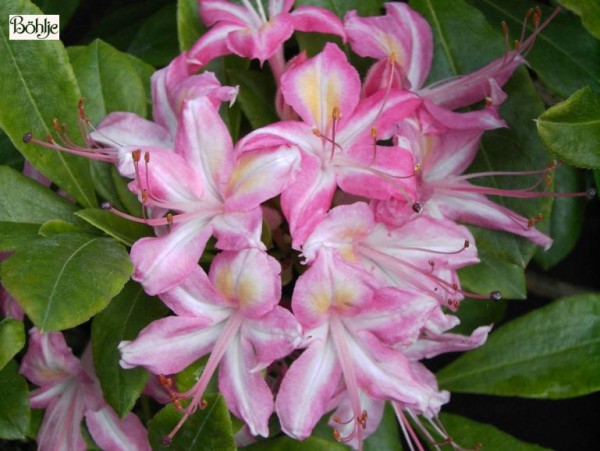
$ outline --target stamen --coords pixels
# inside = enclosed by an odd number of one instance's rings
[[[419,202],[414,202],[412,205],[412,210],[416,213],[418,214],[419,213],[423,210],[423,207],[421,203]]]

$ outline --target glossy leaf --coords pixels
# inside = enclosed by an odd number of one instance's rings
[[[0,253],[11,251],[21,246],[29,243],[38,236],[39,224],[20,223],[10,222],[0,222]]]
[[[142,368],[136,368],[128,370],[122,369],[119,364],[120,356],[117,346],[121,341],[134,339],[142,328],[146,326],[152,321],[161,317],[166,313],[166,308],[156,299],[146,295],[140,285],[129,282],[121,292],[114,298],[109,306],[95,317],[92,324],[92,340],[94,361],[97,375],[102,387],[105,399],[113,408],[118,415],[123,417],[130,411],[145,385],[148,378],[148,372]]]
[[[542,451],[547,449],[537,445],[524,442],[502,431],[491,425],[474,421],[457,415],[442,413],[439,418],[450,436],[454,438],[459,445],[467,449],[475,449],[479,443],[482,449],[489,450],[533,451]]]
[[[493,332],[484,346],[463,355],[438,373],[438,381],[442,388],[457,392],[556,399],[574,397],[600,390],[600,295],[582,295],[562,299],[512,321]]]
[[[63,233],[38,239],[33,243],[20,247],[18,251],[2,264],[1,273],[3,285],[19,303],[36,326],[44,332],[69,328],[85,322],[92,316],[105,308],[113,297],[120,291],[132,272],[132,267],[128,255],[122,246],[111,238],[100,237],[83,234]]]
[[[97,39],[85,47],[72,47],[67,49],[73,68],[76,77],[80,86],[82,94],[86,99],[85,110],[89,119],[96,124],[110,112],[117,111],[129,111],[145,117],[147,113],[146,96],[144,85],[132,61],[135,57],[121,52],[101,40]]]
[[[504,42],[500,34],[489,25],[480,11],[472,7],[463,0],[411,0],[410,5],[424,16],[432,28],[434,39],[434,52],[432,65],[428,83],[459,75],[464,75],[481,67],[502,55],[504,47]]]
[[[40,224],[52,219],[62,219],[66,222],[77,223],[77,219],[74,215],[77,207],[48,188],[8,167],[0,167],[0,221],[9,222],[35,223]]]
[[[527,60],[545,86],[564,99],[583,86],[589,85],[596,88],[600,88],[600,42],[587,33],[576,16],[567,11],[563,11],[547,26],[537,38],[533,49],[527,56]],[[543,14],[542,20],[550,15],[554,9],[545,6],[538,2],[515,0],[467,0],[474,6],[480,9],[492,25],[500,29],[500,24],[503,19],[508,24],[511,39],[519,39],[524,19],[528,9],[534,6],[541,6]],[[532,32],[532,26],[530,21],[528,34]]]
[[[26,381],[22,376],[18,374],[18,367],[15,361],[10,361],[0,372],[0,439],[24,439],[27,432],[30,418],[29,395],[28,385]]]
[[[26,0],[7,0],[0,3],[0,95],[0,126],[6,133],[14,144],[38,170],[66,191],[82,205],[88,207],[97,206],[87,161],[64,153],[54,151],[32,144],[25,144],[22,139],[24,134],[30,132],[41,140],[52,131],[52,120],[57,117],[60,123],[65,123],[72,139],[77,140],[77,106],[81,95],[64,47],[60,41],[10,41],[8,35],[8,14],[41,14],[39,9]],[[52,68],[52,76],[49,77],[47,68]]]
[[[202,34],[206,31],[206,27],[202,23],[199,17],[197,0],[178,0],[177,5],[177,26],[179,46],[180,50],[183,51],[189,50]]]
[[[137,56],[148,63],[157,67],[166,66],[179,52],[179,47],[177,38],[176,5],[172,3],[168,3],[146,19],[130,42],[127,52]]]
[[[272,439],[262,440],[245,448],[247,451],[342,451],[350,449],[346,446],[337,442],[315,437],[310,437],[302,441],[298,441],[286,436],[283,436]]]
[[[6,318],[0,322],[0,342],[2,345],[0,348],[0,370],[25,346],[25,331],[23,322],[10,318]]]
[[[571,10],[580,16],[584,26],[592,34],[598,39],[600,39],[600,4],[595,0],[559,0],[559,3],[566,8]]]
[[[384,0],[371,0],[367,1],[361,0],[297,0],[294,6],[302,6],[307,5],[325,8],[333,12],[341,18],[343,18],[347,11],[356,10],[360,16],[378,15],[382,13],[382,8],[385,2]]]
[[[48,221],[41,225],[38,231],[39,235],[46,237],[51,236],[56,234],[67,233],[77,233],[82,231],[80,228],[72,224],[59,219]],[[90,230],[85,230],[86,234],[90,232]],[[93,232],[93,228],[91,231]]]
[[[579,198],[557,197],[554,202],[549,224],[549,234],[555,241],[549,250],[538,249],[535,255],[535,260],[546,272],[560,262],[572,251],[580,236],[583,226],[586,200]],[[554,186],[556,192],[572,193],[584,191],[584,187],[582,171],[568,166],[560,166],[556,171]]]
[[[542,114],[537,122],[537,126],[541,137],[551,150],[555,154],[567,163],[573,166],[587,168],[600,168],[600,94],[587,87],[578,91],[565,101],[552,107]]]
[[[95,227],[103,231],[117,240],[128,246],[132,246],[135,241],[145,236],[154,236],[153,229],[147,225],[127,220],[118,216],[111,212],[99,209],[84,209],[75,214],[91,224]]]
[[[190,416],[175,436],[169,446],[169,450],[175,451],[200,449],[220,451],[236,450],[231,420],[223,398],[219,395],[212,395],[208,394],[203,397],[207,402],[207,407],[203,410],[199,410]],[[153,449],[159,449],[162,445],[162,438],[171,432],[183,415],[175,409],[173,405],[168,405],[155,415],[148,425],[149,439]]]
[[[267,73],[248,70],[244,72],[230,70],[228,74],[233,85],[239,85],[240,89],[236,100],[253,128],[256,129],[277,121],[279,120],[276,112],[274,103],[275,95],[275,83],[271,75]]]

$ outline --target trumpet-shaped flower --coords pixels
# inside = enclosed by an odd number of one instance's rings
[[[502,86],[519,66],[526,63],[523,54],[531,49],[539,32],[545,27],[556,13],[552,14],[546,22],[540,26],[541,12],[529,10],[526,21],[532,16],[536,28],[533,34],[519,43],[516,49],[511,51],[507,49],[505,55],[471,74],[465,75],[422,87],[429,73],[433,54],[433,41],[431,28],[422,16],[403,3],[386,3],[386,16],[360,18],[354,10],[347,13],[344,23],[352,49],[361,56],[379,59],[368,74],[365,88],[367,93],[388,83],[388,77],[393,74],[394,83],[417,92],[424,98],[436,105],[451,110],[476,103],[491,95],[490,80],[494,80],[496,84]]]
[[[302,248],[306,260],[309,264],[317,257],[318,253],[328,252],[354,266],[359,267],[368,272],[375,283],[380,287],[397,287],[418,290],[450,308],[455,308],[465,293],[460,288],[456,269],[479,262],[472,236],[466,227],[457,225],[449,220],[438,220],[425,216],[419,216],[399,226],[391,227],[376,221],[375,216],[367,204],[359,202],[351,205],[343,205],[333,208],[308,237]],[[469,292],[470,297],[482,297]]]
[[[295,183],[286,188],[282,195],[282,209],[289,223],[295,247],[299,247],[315,225],[319,222],[329,208],[337,186],[349,193],[370,198],[386,199],[394,193],[403,193],[412,191],[413,162],[401,148],[379,146],[377,140],[390,138],[396,123],[409,116],[421,102],[411,93],[394,90],[382,90],[370,97],[360,100],[360,79],[358,73],[348,62],[344,53],[335,44],[327,44],[323,52],[312,58],[289,69],[282,78],[281,91],[285,100],[300,117],[302,121],[285,121],[269,125],[253,132],[240,141],[239,147],[242,152],[293,145],[302,151],[301,170]]]
[[[448,401],[447,393],[439,391],[412,369],[411,362],[401,353],[392,348],[391,344],[397,342],[412,343],[417,340],[421,326],[431,311],[439,307],[437,303],[415,291],[392,289],[375,290],[366,271],[359,270],[327,252],[320,252],[313,264],[297,281],[292,301],[293,312],[303,326],[309,344],[307,348],[288,370],[282,382],[276,402],[277,412],[284,431],[294,438],[305,439],[319,419],[336,404],[340,385],[346,392],[349,405],[348,415],[335,421],[344,427],[335,434],[339,440],[347,442],[356,440],[359,450],[369,421],[368,404],[361,402],[361,393],[376,400],[394,400],[432,415],[437,414],[440,405]]]
[[[82,361],[78,360],[68,347],[61,333],[57,332],[43,333],[32,327],[30,331],[29,348],[22,362],[20,371],[33,383],[40,387],[30,394],[31,407],[46,409],[45,414],[37,436],[39,450],[54,450],[58,449],[79,450],[87,449],[81,431],[81,424],[85,418],[86,424],[93,439],[101,449],[120,450],[151,450],[146,435],[146,431],[139,419],[131,412],[122,421],[104,400],[94,371],[90,348],[86,352]]]
[[[482,227],[505,231],[524,237],[547,249],[553,241],[534,227],[536,218],[528,219],[488,199],[485,195],[494,195],[511,197],[532,198],[553,194],[534,190],[552,171],[553,165],[540,171],[519,172],[496,172],[463,174],[475,158],[483,130],[452,130],[439,135],[423,134],[419,122],[410,120],[398,125],[399,145],[410,150],[415,159],[417,187],[415,201],[423,208],[423,212],[433,217],[469,223]],[[532,175],[538,174],[539,181],[529,188],[521,190],[508,190],[476,185],[470,181],[487,176],[505,176]],[[414,215],[409,204],[402,199],[390,199],[376,204],[377,218],[388,223],[402,222]]]
[[[299,7],[291,11],[294,0],[269,0],[268,12],[264,10],[261,0],[256,0],[256,7],[253,6],[250,0],[242,0],[241,6],[227,0],[199,0],[200,15],[205,24],[213,27],[191,48],[189,58],[194,64],[205,65],[216,57],[232,53],[250,59],[258,59],[262,62],[272,59],[277,80],[283,67],[283,44],[296,31],[328,33],[340,36],[345,40],[345,32],[342,23],[334,13],[323,8],[307,6]]]
[[[129,185],[139,196],[143,204],[154,212],[165,212],[166,216],[138,220],[156,227],[158,236],[143,238],[134,244],[131,255],[135,268],[134,279],[141,282],[148,293],[157,294],[175,286],[194,270],[209,237],[213,234],[217,237],[217,248],[232,250],[249,247],[264,248],[260,240],[262,215],[260,205],[264,201],[279,194],[293,179],[300,159],[297,151],[289,147],[270,152],[262,151],[249,152],[236,158],[229,132],[211,102],[204,97],[184,102],[175,142],[175,152],[157,151],[145,153],[143,163],[141,153],[136,156],[137,179]]]
[[[202,375],[196,384],[187,392],[173,394],[176,399],[191,399],[183,418],[168,438],[172,438],[190,414],[203,405],[202,397],[208,382],[219,365],[219,388],[232,412],[247,424],[253,435],[268,436],[268,420],[273,410],[273,396],[260,372],[275,360],[289,354],[300,342],[300,326],[291,313],[278,305],[281,286],[278,262],[255,248],[236,252],[223,252],[214,258],[208,277],[199,267],[178,286],[160,296],[176,315],[158,320],[145,327],[134,341],[123,341],[119,346],[122,355],[121,364],[124,368],[143,366],[155,374],[174,374],[204,355],[211,353]]]

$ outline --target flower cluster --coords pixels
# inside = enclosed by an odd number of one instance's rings
[[[320,418],[333,411],[330,421],[335,438],[360,450],[364,439],[377,429],[386,402],[392,403],[408,442],[418,442],[414,426],[430,442],[451,441],[436,417],[450,394],[438,388],[435,377],[420,361],[443,353],[470,349],[483,344],[491,327],[482,325],[466,337],[449,331],[459,323],[454,313],[465,297],[500,300],[501,294],[492,287],[486,295],[461,290],[457,270],[479,262],[475,240],[463,222],[519,235],[547,249],[553,241],[534,227],[539,218],[526,218],[488,199],[487,195],[530,197],[549,195],[533,189],[546,183],[555,165],[537,171],[539,182],[526,190],[508,191],[471,184],[471,180],[487,175],[510,176],[514,173],[466,174],[485,131],[507,126],[497,111],[507,95],[501,90],[541,30],[538,11],[532,14],[537,30],[513,50],[474,73],[425,87],[433,53],[433,37],[428,23],[405,3],[387,3],[384,15],[369,18],[350,11],[343,21],[327,10],[306,6],[293,9],[293,0],[270,0],[268,10],[249,1],[199,0],[200,16],[209,29],[197,43],[152,77],[153,121],[123,112],[109,114],[89,135],[87,147],[39,141],[27,134],[26,141],[115,164],[141,202],[142,216],[135,218],[104,204],[113,213],[154,227],[155,236],[139,239],[130,250],[136,279],[150,295],[158,295],[174,314],[151,323],[133,340],[119,344],[122,368],[143,367],[162,379],[173,403],[184,413],[179,423],[164,440],[168,444],[196,409],[204,407],[203,393],[218,368],[218,386],[232,414],[241,419],[252,436],[269,436],[268,420],[275,411],[285,434],[301,440],[309,436]],[[281,121],[253,130],[235,144],[218,111],[235,100],[239,88],[224,86],[204,66],[228,53],[270,64],[278,91],[274,101]],[[93,386],[93,375],[80,369],[69,355],[58,381],[66,387],[51,405],[51,417],[69,399],[86,418],[93,436],[113,415],[92,395],[93,403],[77,393]],[[311,58],[302,52],[286,62],[283,44],[296,30],[336,35],[354,54],[375,60],[363,80],[338,44],[329,43]],[[173,390],[167,379],[207,354],[209,358],[196,384],[184,393]],[[22,372],[45,389],[43,379],[36,379],[33,352],[45,342],[65,347],[58,337],[36,333]],[[285,271],[300,273],[282,298],[282,263]],[[203,267],[198,263],[209,243],[218,253]],[[264,240],[265,227],[273,239]],[[49,419],[41,433],[52,426]]]

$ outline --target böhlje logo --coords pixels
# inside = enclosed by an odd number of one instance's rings
[[[60,40],[60,15],[9,15],[9,40]]]

